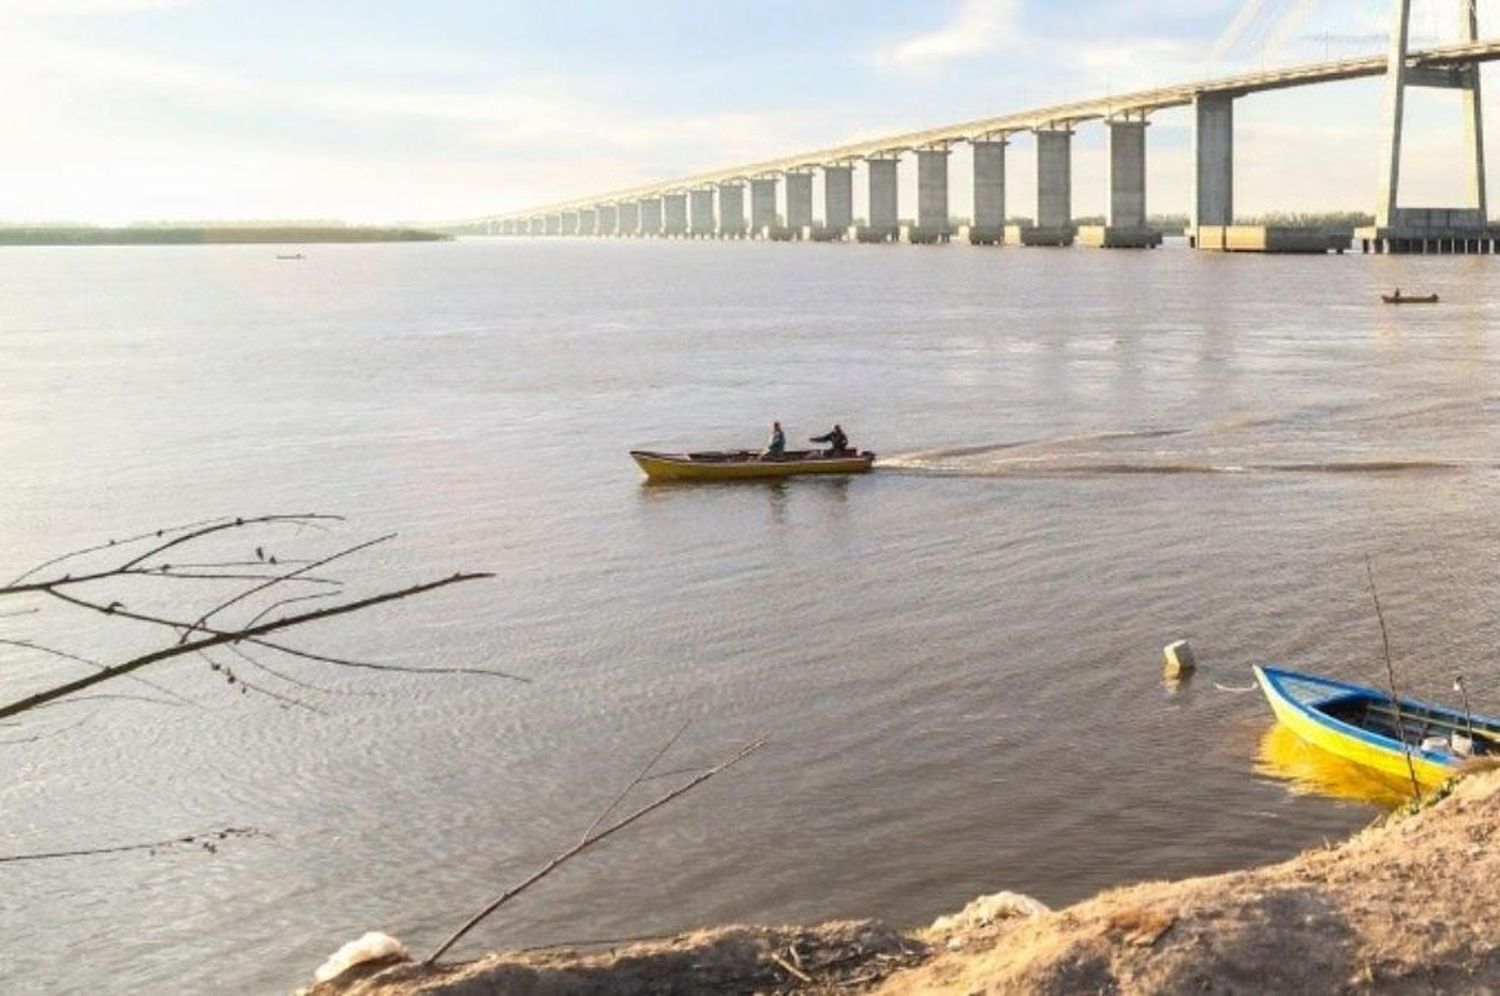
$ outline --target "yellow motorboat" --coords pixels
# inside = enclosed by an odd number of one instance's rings
[[[695,480],[746,480],[779,478],[801,475],[843,475],[868,472],[877,456],[872,452],[849,451],[829,452],[819,451],[788,451],[777,457],[766,456],[750,451],[710,451],[674,454],[632,450],[631,455],[650,480],[690,481]]]

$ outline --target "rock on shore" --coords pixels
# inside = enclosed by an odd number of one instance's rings
[[[763,993],[975,994],[1180,993],[1412,993],[1500,992],[1500,771],[1469,776],[1446,798],[1415,814],[1389,819],[1340,844],[1269,867],[1204,878],[1130,886],[1052,913],[1014,896],[987,897],[923,930],[905,936],[871,920],[809,928],[722,928],[606,951],[492,955],[474,962],[426,968],[409,963],[364,965],[310,990],[316,996],[394,996],[419,993],[452,996],[547,996],[557,994]]]

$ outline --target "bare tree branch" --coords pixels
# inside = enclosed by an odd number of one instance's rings
[[[493,669],[462,667],[421,667],[363,661],[340,658],[303,650],[260,638],[249,638],[247,642],[295,657],[342,667],[399,673],[469,675],[496,677],[523,683],[531,683],[528,677]]]
[[[764,736],[742,747],[734,754],[675,789],[664,794],[592,836],[587,836],[576,844],[556,856],[545,865],[520,883],[507,890],[473,916],[424,959],[423,964],[431,965],[473,928],[510,900],[526,890],[570,859],[688,792],[759,750],[769,741],[769,736]]]
[[[248,518],[238,517],[233,519],[221,516],[135,535],[122,540],[111,539],[103,543],[68,552],[43,562],[20,575],[4,588],[0,588],[0,594],[13,589],[26,579],[51,566],[85,555],[179,533],[183,534],[168,542],[157,546],[136,558],[121,565],[121,569],[130,568],[162,551],[221,531],[271,523],[293,523],[301,525],[316,525],[321,521],[344,521],[342,516],[313,513],[268,515]]]
[[[80,556],[161,536],[176,533],[214,523],[225,521],[225,517],[218,516],[182,525],[164,528],[119,540],[110,539],[103,543],[64,553],[41,563],[15,578],[9,585],[15,585],[46,568]]]
[[[284,606],[298,602],[332,597],[339,593],[326,591],[306,595],[284,598],[273,602],[262,609],[245,623],[245,626],[251,626],[258,622],[273,611]]]
[[[211,534],[230,529],[236,529],[248,526],[283,522],[299,524],[307,524],[319,521],[343,521],[343,516],[312,513],[270,515],[247,518],[238,517],[230,521],[223,521],[191,531],[166,543],[157,546],[121,565],[122,570],[134,567],[156,555],[181,544],[191,542]]]
[[[92,659],[29,641],[0,638],[0,645],[14,646],[29,649],[93,667],[97,670],[105,670],[107,665]],[[136,675],[134,681],[177,700],[181,705],[196,706],[197,704],[175,692],[142,676]]]
[[[351,695],[368,696],[375,693],[353,690],[328,688],[295,677],[278,670],[252,656],[236,644],[228,644],[227,649],[246,663],[286,683],[311,691],[331,695]]]
[[[42,691],[0,707],[0,719],[8,718],[49,702],[162,661],[210,647],[247,640],[314,621],[346,614],[456,584],[494,576],[488,573],[457,573],[449,577],[371,596],[327,608],[285,617],[237,630],[204,630],[208,635],[196,641],[178,644],[141,655],[93,674]],[[53,597],[106,614],[113,614],[182,629],[185,625],[84,601],[53,590]]]
[[[251,587],[204,613],[193,625],[193,629],[201,629],[208,619],[227,608],[275,585],[298,577],[316,568],[393,539],[396,535],[392,533],[346,548],[326,557],[300,567],[260,584]]]
[[[211,853],[217,852],[217,843],[231,839],[268,836],[256,828],[231,826],[219,829],[204,831],[156,841],[64,851],[27,853],[11,855],[0,855],[0,863],[15,863],[100,855],[143,850],[155,851],[161,849],[196,845]]]
[[[205,651],[199,651],[199,656],[209,663],[214,672],[223,674],[230,685],[239,687],[243,695],[248,691],[254,691],[281,703],[286,707],[302,708],[320,715],[326,715],[325,711],[291,696],[285,695],[251,682],[226,665],[217,662]]]
[[[52,702],[38,707],[40,709],[68,706],[80,703],[103,700],[135,701],[176,708],[188,706],[201,708],[198,704],[179,696],[176,702],[152,697],[125,693],[96,693],[89,695],[77,696]],[[6,725],[21,725],[19,724],[2,724]]]

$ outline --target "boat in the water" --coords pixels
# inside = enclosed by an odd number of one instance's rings
[[[296,253],[292,254],[279,254],[275,257],[279,260],[301,260],[305,258],[304,254],[300,253]]]
[[[1434,304],[1439,303],[1439,295],[1435,293],[1427,295],[1417,296],[1403,295],[1398,288],[1394,294],[1381,294],[1383,302],[1389,304]]]
[[[1408,778],[1412,772],[1423,786],[1437,786],[1453,776],[1458,765],[1471,756],[1500,756],[1500,719],[1404,698],[1396,699],[1377,689],[1268,666],[1255,666],[1254,673],[1278,720],[1307,742],[1343,758],[1398,778]]]
[[[709,451],[673,454],[647,451],[631,451],[631,455],[650,480],[737,480],[778,478],[801,475],[845,475],[865,472],[871,469],[876,455],[868,451],[787,451],[778,457],[766,456],[753,451]]]

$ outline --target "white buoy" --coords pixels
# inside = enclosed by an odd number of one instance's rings
[[[1196,668],[1195,658],[1187,640],[1183,639],[1169,644],[1164,648],[1164,677],[1169,680],[1181,680],[1190,676]]]

